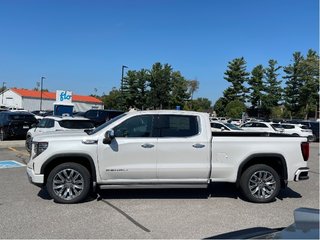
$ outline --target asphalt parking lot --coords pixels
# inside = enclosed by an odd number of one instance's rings
[[[258,227],[278,228],[290,225],[293,221],[293,210],[299,207],[319,208],[319,143],[311,143],[311,153],[309,161],[310,179],[302,182],[290,182],[287,189],[281,191],[280,196],[276,201],[268,204],[255,204],[244,201],[239,196],[233,184],[213,184],[209,190],[190,189],[166,190],[104,190],[99,192],[98,198],[93,198],[84,203],[72,205],[55,204],[45,191],[29,183],[26,175],[25,166],[10,168],[0,169],[0,238],[72,238],[93,239],[104,238],[171,238],[205,238],[223,233],[247,228]],[[28,155],[23,146],[23,141],[0,143],[0,161],[7,160],[14,160],[23,164],[28,161]]]

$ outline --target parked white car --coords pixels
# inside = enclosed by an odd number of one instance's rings
[[[245,198],[252,202],[263,203],[274,201],[279,192],[281,187],[286,187],[288,182],[308,179],[308,173],[309,143],[303,138],[286,135],[257,133],[259,132],[212,132],[208,114],[188,111],[157,110],[153,111],[131,111],[118,116],[89,132],[53,132],[34,137],[32,144],[32,150],[27,168],[27,172],[31,182],[38,186],[45,187],[50,195],[56,202],[65,203],[76,203],[85,200],[95,187],[102,189],[131,188],[207,188],[210,183],[219,182],[229,182],[236,183]]]
[[[237,126],[240,126],[242,122],[242,120],[240,119],[229,119],[227,122]]]
[[[214,131],[243,131],[242,129],[230,123],[225,123],[218,121],[211,121],[210,126],[211,124],[211,130]]]
[[[309,129],[309,127],[301,124],[296,124],[282,123],[281,126],[284,130],[283,133],[288,134],[295,136],[305,137],[309,140],[307,141],[313,141],[315,140],[315,136],[313,134],[312,129]]]
[[[280,125],[279,126],[279,128],[276,128],[275,125],[276,123],[263,122],[253,121],[252,122],[248,122],[241,125],[240,128],[246,131],[253,132],[265,132],[278,133],[282,133],[283,131],[283,130],[280,126],[282,125],[278,124],[276,126]]]
[[[43,133],[57,131],[73,130],[77,130],[94,129],[94,125],[91,120],[81,117],[74,117],[66,116],[68,117],[52,116],[47,116],[42,118],[38,124],[33,128],[32,128],[27,132],[25,145],[28,152],[32,151],[31,150],[31,146],[33,137]]]

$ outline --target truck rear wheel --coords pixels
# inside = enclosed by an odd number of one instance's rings
[[[71,162],[67,162],[69,163],[64,163],[55,167],[50,173],[48,177],[46,186],[49,194],[53,198],[55,202],[62,203],[68,203],[66,204],[76,203],[80,202],[86,199],[89,193],[90,189],[90,174],[88,170],[83,166],[79,164]]]
[[[265,203],[273,201],[278,194],[280,189],[280,179],[279,175],[272,167],[262,164],[257,164],[252,166],[251,166],[243,172],[240,181],[240,187],[243,194],[245,198],[252,202],[259,203]]]

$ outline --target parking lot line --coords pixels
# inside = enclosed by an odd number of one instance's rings
[[[103,202],[108,205],[114,209],[119,213],[122,215],[135,225],[141,229],[146,232],[152,232],[147,228],[143,226],[143,225],[139,223],[134,219],[126,213],[120,209],[109,202],[103,199],[102,200],[100,196],[97,200]]]
[[[16,161],[12,160],[3,160],[1,161],[0,162],[0,169],[11,168],[22,167],[26,166],[26,165]]]
[[[29,156],[29,154],[23,152],[16,149],[12,147],[8,147],[9,150],[16,152],[25,156]]]

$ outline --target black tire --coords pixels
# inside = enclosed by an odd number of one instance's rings
[[[7,139],[7,135],[4,129],[2,128],[0,128],[0,141],[3,141]]]
[[[48,177],[46,185],[49,195],[53,198],[55,202],[67,204],[78,203],[84,201],[88,197],[91,186],[91,177],[88,169],[78,163],[68,162],[69,163],[64,163],[57,166],[51,171]]]
[[[26,139],[25,145],[26,149],[29,153],[31,152],[32,142],[31,136],[27,136]]]
[[[281,186],[279,174],[271,167],[263,164],[257,164],[251,166],[244,171],[240,179],[240,188],[243,194],[246,199],[252,202],[259,203],[267,203],[273,201],[278,194]]]
[[[315,142],[316,140],[316,139],[315,135],[311,135],[313,136],[308,136],[307,138],[309,143],[310,142]]]

